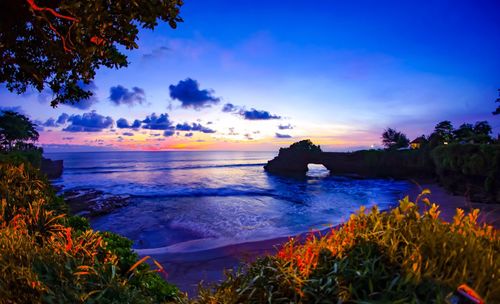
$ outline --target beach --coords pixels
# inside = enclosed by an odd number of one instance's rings
[[[306,234],[286,236],[260,241],[229,245],[202,251],[188,252],[183,253],[155,254],[154,257],[164,266],[168,273],[168,280],[190,296],[195,295],[200,281],[206,286],[222,280],[226,269],[236,269],[241,262],[253,261],[257,258],[270,254],[275,254],[279,249],[281,245],[288,241],[291,237],[302,239]],[[479,221],[493,225],[496,229],[500,229],[500,206],[493,204],[469,203],[464,196],[458,196],[450,194],[442,187],[434,182],[425,181],[420,183],[414,182],[407,194],[413,202],[423,189],[429,189],[432,193],[427,196],[431,202],[440,205],[441,218],[447,221],[452,221],[456,208],[464,209],[467,213],[471,209],[480,209]],[[145,250],[138,250],[141,255],[152,253]],[[327,233],[331,227],[320,232],[323,234]],[[421,209],[425,208],[422,203]]]

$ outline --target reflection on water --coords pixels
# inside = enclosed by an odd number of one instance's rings
[[[377,204],[383,209],[394,203],[409,186],[406,182],[385,180],[358,180],[341,177],[330,176],[328,170],[321,165],[309,165],[307,176],[300,178],[277,176],[265,173],[262,166],[275,155],[267,152],[110,152],[106,153],[60,153],[47,155],[54,159],[64,159],[64,175],[55,182],[69,188],[95,188],[112,194],[128,194],[132,196],[131,204],[112,213],[93,220],[92,224],[95,229],[115,231],[134,240],[136,248],[148,248],[165,247],[172,251],[179,250],[194,250],[211,247],[216,245],[263,239],[293,234],[340,223],[360,206]]]

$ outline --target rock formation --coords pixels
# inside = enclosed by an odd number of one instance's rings
[[[48,178],[51,179],[57,178],[61,176],[63,171],[63,160],[53,160],[45,158],[42,158],[41,166],[40,170],[47,175]]]

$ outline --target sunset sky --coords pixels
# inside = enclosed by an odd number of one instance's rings
[[[252,1],[236,0],[202,1],[186,0],[180,12],[184,20],[175,31],[163,23],[155,31],[141,30],[138,50],[128,52],[130,66],[119,70],[101,69],[90,87],[96,93],[93,98],[74,106],[62,105],[55,109],[50,107],[51,93],[31,91],[20,97],[0,85],[0,105],[2,109],[17,109],[40,125],[40,142],[47,151],[206,149],[213,150],[273,150],[308,137],[329,151],[355,150],[379,145],[383,128],[392,127],[404,132],[412,139],[422,134],[429,134],[437,122],[450,119],[456,127],[465,122],[490,121],[496,135],[500,130],[500,117],[492,115],[500,86],[500,1]]]

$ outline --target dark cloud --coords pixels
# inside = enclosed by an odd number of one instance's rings
[[[145,124],[142,126],[144,129],[157,130],[167,130],[176,129],[174,128],[176,127],[172,126],[172,122],[169,120],[169,116],[167,113],[158,115],[155,114],[157,113],[152,113],[152,114],[148,116],[142,122]]]
[[[186,132],[185,137],[192,137],[193,135],[193,133],[191,132],[187,133]]]
[[[129,106],[133,106],[136,104],[142,104],[145,100],[145,92],[142,88],[134,87],[130,90],[120,85],[110,88],[110,94],[109,99],[116,105],[125,104]]]
[[[216,131],[207,127],[200,125],[202,124],[196,123],[192,123],[191,125],[185,122],[185,123],[176,125],[176,130],[183,131],[198,131],[204,133],[215,133]]]
[[[92,82],[88,84],[83,83],[85,82],[79,81],[78,84],[79,87],[87,91],[90,91],[94,94],[87,99],[82,99],[72,104],[70,103],[64,105],[82,110],[87,110],[91,108],[94,104],[98,102],[98,100],[96,96],[95,97],[95,93],[97,89],[96,85]]]
[[[160,58],[164,56],[170,49],[169,48],[165,46],[161,46],[161,47],[154,49],[149,53],[144,54],[142,57],[142,58],[146,60]]]
[[[223,112],[229,113],[236,112],[240,109],[239,107],[234,105],[231,103],[227,103],[223,106],[222,111]]]
[[[55,120],[54,118],[50,118],[46,120],[42,125],[45,127],[57,127],[58,125]]]
[[[247,120],[266,120],[277,119],[281,119],[281,117],[276,115],[271,114],[267,111],[261,110],[257,110],[252,108],[251,110],[242,110],[238,113],[242,116]]]
[[[36,130],[40,132],[44,131],[44,127],[41,125],[45,124],[41,121],[39,120],[34,120],[33,123]]]
[[[275,137],[278,138],[290,138],[293,136],[286,134],[275,133]]]
[[[208,121],[207,124],[208,125],[210,125],[214,123],[212,121]]]
[[[168,137],[173,136],[175,133],[175,131],[171,130],[165,130],[163,134],[163,136]]]
[[[281,130],[293,129],[293,126],[289,124],[287,125],[280,125],[277,127]]]
[[[253,136],[252,138],[251,134],[248,133],[243,135],[249,140],[253,140]]]
[[[170,97],[174,100],[180,100],[182,108],[191,108],[199,110],[204,107],[209,107],[213,104],[217,104],[221,99],[213,96],[213,90],[208,90],[206,89],[200,90],[199,85],[197,81],[190,78],[180,81],[177,85],[169,85]]]
[[[66,113],[62,113],[58,118],[56,122],[58,124],[65,124],[67,121],[69,117],[70,116]]]
[[[70,141],[74,139],[74,137],[62,137],[62,140],[65,140]]]
[[[94,111],[91,112],[85,113],[81,115],[72,115],[68,118],[68,122],[71,124],[62,130],[64,131],[71,132],[99,132],[103,130],[112,126],[113,124],[113,119],[107,115],[106,117],[97,113]]]
[[[126,119],[122,118],[119,118],[116,123],[118,128],[123,129],[127,128],[136,129],[140,127],[141,125],[141,121],[137,119],[135,119],[131,126],[128,121]]]
[[[127,136],[134,136],[134,133],[130,132],[125,132],[123,133],[122,134],[122,135]]]

